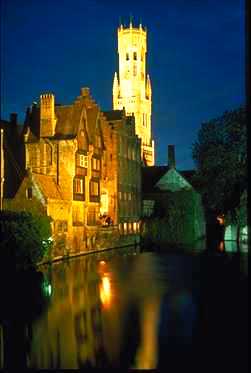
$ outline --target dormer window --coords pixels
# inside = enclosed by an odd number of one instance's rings
[[[79,156],[79,166],[81,167],[88,168],[88,156],[81,154]]]

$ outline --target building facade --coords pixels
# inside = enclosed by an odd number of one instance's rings
[[[113,84],[113,110],[120,110],[125,108],[126,114],[130,115],[134,114],[136,133],[141,140],[141,157],[145,165],[150,166],[154,165],[155,161],[154,148],[154,142],[152,138],[151,123],[151,115],[152,95],[151,84],[149,74],[146,74],[147,33],[140,24],[138,28],[132,26],[131,22],[129,28],[124,28],[121,24],[118,30],[118,43],[119,65],[119,75],[115,72]]]
[[[26,175],[13,200],[9,202],[8,208],[30,211],[47,214],[52,220],[53,237],[56,243],[53,255],[63,255],[65,249],[75,252],[113,246],[119,244],[120,236],[137,233],[139,226],[140,210],[141,206],[140,201],[141,196],[138,186],[140,186],[140,141],[135,134],[134,120],[123,113],[115,121],[107,114],[103,113],[91,96],[88,88],[82,88],[81,93],[71,105],[57,105],[53,94],[41,94],[39,104],[34,103],[27,111],[24,128],[25,166]],[[122,211],[122,190],[130,208]],[[121,161],[121,142],[125,150],[130,149],[123,158],[123,165]],[[109,115],[113,116],[117,114],[112,111]],[[120,226],[125,223],[123,231]]]

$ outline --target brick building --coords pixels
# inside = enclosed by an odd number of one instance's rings
[[[25,169],[26,173],[21,185],[12,201],[7,201],[5,205],[15,209],[24,209],[45,213],[52,218],[53,237],[58,244],[55,249],[54,255],[61,255],[66,246],[71,251],[88,250],[116,243],[122,233],[136,233],[140,216],[141,199],[140,188],[140,141],[135,134],[135,125],[133,117],[127,117],[123,111],[114,111],[103,113],[90,95],[89,88],[82,88],[80,96],[70,105],[57,105],[53,94],[40,95],[40,104],[34,103],[27,111],[24,126]]]

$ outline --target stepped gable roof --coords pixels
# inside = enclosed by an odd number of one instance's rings
[[[73,105],[69,105],[65,106],[55,106],[55,114],[57,119],[55,131],[55,136],[58,137],[67,137],[75,135],[76,129],[75,131],[76,125],[76,113],[74,113],[75,109]]]
[[[93,143],[95,135],[96,127],[97,123],[97,119],[99,111],[99,107],[96,104],[89,107],[88,106],[86,110],[87,118],[86,129],[91,143]]]
[[[110,111],[107,111],[103,112],[103,113],[107,119],[108,121],[112,121],[119,120],[123,119],[124,113],[124,111],[122,110],[114,110]]]
[[[98,106],[92,99],[79,97],[72,105],[64,106],[55,106],[55,112],[57,120],[55,132],[55,137],[60,138],[72,138],[76,136],[78,132],[79,126],[82,116],[83,110],[85,110],[84,117],[86,120],[86,129],[89,138],[92,143],[95,133],[98,114],[100,110]]]
[[[37,185],[38,183],[39,188],[46,199],[47,198],[60,200],[64,199],[63,194],[59,186],[55,181],[54,177],[46,175],[34,173],[33,171],[32,176],[32,177]]]
[[[158,188],[156,186],[157,182],[161,179],[161,177],[165,175],[168,171],[170,169],[169,166],[165,165],[166,166],[155,166],[143,167],[142,170],[142,192],[145,193],[149,193],[160,192]],[[197,184],[195,180],[194,182],[193,176],[195,175],[195,170],[184,170],[182,171],[176,170],[181,176],[193,186],[195,190],[198,189],[198,182]]]

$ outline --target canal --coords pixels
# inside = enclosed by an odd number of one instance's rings
[[[135,368],[146,369],[155,368],[168,370],[171,366],[202,370],[207,367],[227,369],[234,366],[241,372],[245,371],[247,356],[247,320],[248,316],[247,293],[247,254],[222,252],[222,248],[213,252],[198,249],[185,254],[172,252],[165,253],[141,252],[135,247],[124,249],[118,249],[68,260],[44,267],[37,273],[28,273],[7,279],[1,277],[0,344],[0,368],[34,368],[38,369],[97,368]]]

